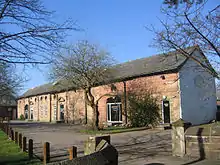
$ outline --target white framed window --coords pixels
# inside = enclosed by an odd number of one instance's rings
[[[119,98],[111,98],[107,99],[107,121],[113,123],[122,123],[122,106],[121,99]]]

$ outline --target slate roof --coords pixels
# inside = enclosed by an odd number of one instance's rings
[[[184,63],[186,61],[186,57],[182,55],[177,51],[173,51],[165,54],[161,54],[155,55],[148,57],[130,61],[124,63],[118,64],[108,69],[108,74],[109,72],[112,76],[111,81],[115,82],[118,81],[126,80],[142,76],[146,76],[165,73],[166,72],[177,72],[177,71]],[[63,86],[59,87],[55,85],[52,84],[54,83],[49,83],[30,89],[21,96],[18,98],[22,98],[37,95],[63,91],[68,88],[65,87],[67,86]],[[195,46],[183,49],[189,53],[192,53],[198,46]]]

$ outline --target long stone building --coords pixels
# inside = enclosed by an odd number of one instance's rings
[[[146,90],[153,89],[154,93],[159,99],[161,119],[160,123],[171,123],[181,118],[194,124],[199,124],[207,122],[215,118],[216,110],[216,95],[215,80],[213,76],[211,75],[190,58],[189,59],[180,54],[176,51],[165,54],[167,55],[162,54],[123,63],[114,66],[111,70],[115,81],[113,81],[114,87],[125,97],[110,97],[105,94],[114,92],[112,88],[109,84],[93,87],[92,92],[95,96],[96,100],[103,96],[99,101],[98,105],[99,113],[99,122],[103,124],[122,123],[126,123],[127,121],[126,115],[127,111],[127,92],[130,91]],[[73,121],[79,121],[83,122],[87,118],[89,122],[92,118],[92,109],[85,104],[84,93],[82,90],[74,90],[61,85],[59,83],[49,83],[30,89],[18,98],[18,117],[24,115],[26,119],[30,120],[51,122],[64,121],[72,122]],[[198,46],[193,47],[187,48],[184,50],[204,61],[205,56]]]

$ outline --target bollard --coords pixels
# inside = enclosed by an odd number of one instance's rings
[[[22,148],[22,134],[20,132],[18,142],[20,148]]]
[[[69,148],[68,152],[69,150],[69,160],[73,160],[72,159],[77,157],[77,147],[73,146],[70,148]]]
[[[50,160],[50,143],[49,142],[45,142],[43,148],[43,164],[46,165],[46,162],[47,164]]]
[[[5,133],[6,131],[6,135],[9,135],[9,130],[8,132],[9,128],[8,124],[5,124],[6,126],[5,130],[6,129]]]
[[[3,128],[5,129],[3,129],[6,134],[6,125],[7,124],[3,123]]]
[[[11,140],[14,141],[15,140],[14,136],[14,132],[11,128]]]
[[[27,137],[23,136],[22,141],[22,151],[25,152],[26,152],[26,138]]]
[[[14,132],[12,128],[11,133],[11,140],[15,141],[13,140],[15,140]]]
[[[18,132],[15,132],[15,142],[17,145],[18,141]]]
[[[29,159],[32,159],[33,157],[33,140],[31,139],[29,139],[28,146],[28,151]]]
[[[84,149],[84,155],[88,155],[96,151],[96,148],[101,141],[104,140],[108,143],[110,144],[111,140],[110,142],[110,135],[104,135],[102,136],[95,136],[89,137],[87,141],[85,142]]]
[[[12,129],[10,126],[9,129],[9,135],[8,135],[11,139],[12,137],[11,131]]]

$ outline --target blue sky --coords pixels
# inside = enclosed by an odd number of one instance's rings
[[[57,22],[61,22],[69,18],[75,20],[80,27],[84,29],[83,33],[74,31],[69,34],[70,36],[66,39],[66,43],[73,43],[78,40],[85,39],[98,44],[109,52],[118,62],[122,62],[152,55],[158,53],[157,49],[149,46],[154,36],[153,34],[145,29],[145,26],[153,25],[159,28],[160,24],[158,18],[165,19],[160,12],[160,8],[162,4],[162,0],[124,0],[54,0],[42,0],[45,7],[56,12],[54,16],[55,16]],[[30,67],[25,70],[30,80],[24,84],[24,89],[19,93],[21,94],[28,89],[48,82],[47,78],[48,66],[39,66],[40,69]],[[208,4],[208,8],[216,5],[218,1],[212,0]]]

